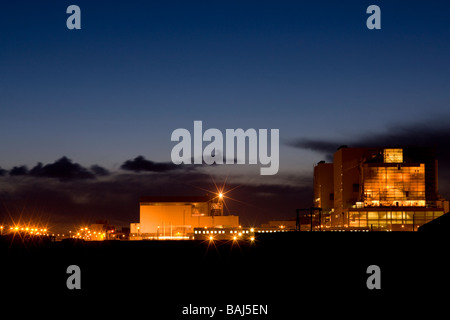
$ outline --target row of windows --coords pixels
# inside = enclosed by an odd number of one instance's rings
[[[227,232],[224,230],[196,230],[195,229],[194,234],[224,234]],[[235,233],[234,234],[242,233],[243,234],[249,234],[249,230],[244,230],[240,231],[234,230],[230,230],[229,233],[231,234]]]
[[[435,219],[444,213],[441,211],[428,211],[424,212],[367,212],[349,213],[349,225],[356,227],[378,226],[382,227],[387,225],[396,224],[415,225],[419,225],[424,224],[430,221]]]

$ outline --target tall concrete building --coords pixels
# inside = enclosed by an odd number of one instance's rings
[[[315,206],[322,208],[323,216],[323,222],[327,227],[336,228],[359,228],[377,230],[416,230],[419,226],[440,216],[448,210],[448,202],[440,197],[438,193],[438,175],[437,162],[433,148],[349,148],[342,145],[334,155],[334,163],[319,162],[314,170],[314,182]],[[329,171],[333,171],[332,178]]]
[[[318,208],[322,208],[322,212],[324,217],[324,222],[325,224],[329,222],[330,213],[333,208],[334,204],[334,183],[333,185],[334,178],[333,163],[325,163],[325,161],[320,161],[314,168],[314,207]]]

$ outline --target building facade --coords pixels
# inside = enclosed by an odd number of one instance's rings
[[[239,226],[239,217],[232,215],[223,215],[223,201],[217,197],[202,196],[198,197],[141,197],[140,202],[140,223],[131,223],[130,228],[131,237],[141,239],[189,239],[194,233],[194,228],[204,227],[209,228],[234,228]]]
[[[402,230],[415,231],[420,226],[448,212],[448,202],[440,197],[438,193],[438,177],[437,162],[434,149],[428,148],[350,148],[343,146],[338,149],[334,156],[333,163],[319,162],[314,169],[314,206],[322,209],[322,220],[320,224],[330,228],[349,228],[379,230]]]

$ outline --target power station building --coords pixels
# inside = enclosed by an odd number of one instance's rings
[[[342,145],[334,155],[333,163],[319,162],[314,169],[314,207],[321,208],[321,226],[332,228],[345,228],[395,231],[399,230],[416,231],[418,227],[440,216],[449,211],[449,203],[438,194],[438,167],[434,148],[349,148]]]
[[[187,197],[140,197],[140,222],[130,224],[130,238],[135,239],[191,239],[194,233],[194,228],[235,228],[239,227],[239,217],[232,215],[223,215],[223,201],[221,197],[199,196]]]

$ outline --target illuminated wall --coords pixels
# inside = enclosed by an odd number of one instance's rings
[[[383,156],[384,162],[387,163],[403,163],[403,149],[402,149],[396,148],[398,149],[384,149]]]
[[[425,194],[425,164],[414,165],[396,164],[363,164],[363,196],[364,206],[425,206],[426,199]]]
[[[333,171],[334,197],[334,213],[331,214],[330,219],[331,225],[336,226],[342,226],[342,216],[345,209],[350,208],[359,200],[360,192],[359,193],[360,175],[360,161],[376,151],[366,148],[340,148],[334,155]]]
[[[323,209],[323,211],[329,211],[333,208],[334,204],[334,194],[333,171],[333,164],[321,162],[317,164],[314,168],[314,207],[318,207]]]
[[[140,208],[140,217],[139,232],[142,234],[151,234],[157,236],[162,236],[166,237],[171,236],[184,235],[193,232],[193,228],[200,227],[213,227],[218,226],[235,227],[239,226],[239,216],[215,216],[207,215],[208,203],[202,203],[191,204],[181,203],[141,203]]]

